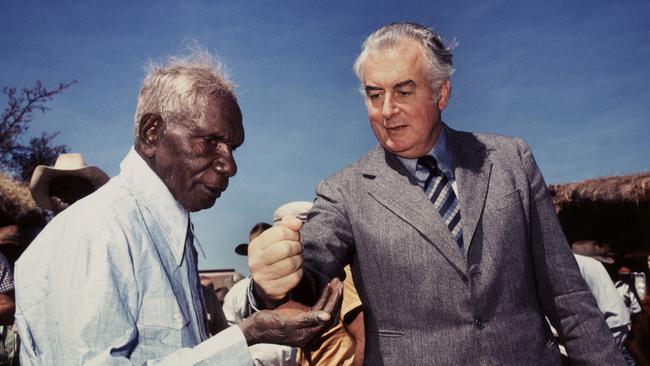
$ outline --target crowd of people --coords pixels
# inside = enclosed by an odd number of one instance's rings
[[[232,152],[244,142],[244,127],[235,89],[206,50],[150,68],[141,86],[136,108],[134,144],[120,164],[120,174],[110,179],[99,167],[87,166],[80,154],[62,154],[53,167],[37,167],[28,190],[3,177],[2,195],[0,274],[0,364],[17,364],[28,365],[195,365],[562,365],[649,365],[650,301],[636,277],[621,275],[615,285],[603,267],[602,252],[584,252],[587,243],[567,243],[542,176],[527,144],[522,139],[455,130],[441,119],[451,91],[453,49],[431,28],[403,21],[379,28],[366,39],[354,65],[377,146],[351,165],[319,183],[314,202],[293,202],[277,207],[272,224],[260,222],[250,230],[249,241],[235,250],[247,258],[252,276],[239,280],[220,303],[198,275],[198,252],[202,251],[189,214],[212,207],[238,169]]]

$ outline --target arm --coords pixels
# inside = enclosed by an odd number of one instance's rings
[[[359,366],[363,365],[365,345],[365,341],[364,318],[363,311],[359,309],[358,313],[354,314],[353,319],[350,323],[344,322],[344,326],[347,331],[355,341],[355,348],[354,365]]]
[[[13,324],[14,320],[15,306],[14,298],[14,294],[13,290],[8,292],[0,294],[0,325],[9,325]]]
[[[346,279],[344,281],[344,297],[341,309],[341,318],[343,326],[347,332],[355,341],[354,366],[359,366],[363,365],[365,345],[365,333],[363,307],[358,295],[353,279],[350,266],[345,266]]]
[[[615,345],[614,341],[592,296],[580,273],[561,228],[545,182],[527,145],[521,140],[517,140],[519,153],[529,185],[529,210],[530,240],[539,296],[544,311],[565,342],[568,354],[573,365],[592,364],[625,365],[625,361]]]
[[[174,315],[179,310],[174,296],[142,299],[143,287],[158,285],[146,266],[138,266],[147,255],[129,236],[116,221],[110,218],[103,221],[102,229],[90,234],[88,239],[77,238],[78,242],[65,241],[56,236],[41,238],[43,245],[60,244],[63,249],[28,252],[16,265],[17,310],[16,321],[21,339],[21,363],[39,365],[109,364],[114,365],[168,365],[191,364],[201,362],[234,365],[250,365],[251,361],[244,335],[238,327],[232,327],[196,346],[178,349],[184,327]],[[156,342],[174,343],[173,347],[165,348]],[[50,263],[65,263],[64,267]],[[63,230],[74,230],[68,226]],[[147,342],[143,348],[141,342]]]

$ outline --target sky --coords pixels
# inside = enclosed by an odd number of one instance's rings
[[[369,126],[365,107],[352,66],[366,36],[383,25],[397,21],[414,21],[432,27],[448,40],[456,42],[452,96],[443,118],[452,128],[522,137],[529,143],[548,184],[650,170],[650,4],[647,0],[437,1],[250,0],[246,1],[20,1],[0,1],[0,86],[29,86],[39,79],[51,88],[61,82],[78,81],[48,104],[51,109],[35,116],[27,137],[46,131],[61,131],[55,142],[83,154],[88,164],[99,166],[111,176],[119,174],[119,164],[133,142],[133,117],[137,96],[147,63],[164,61],[170,56],[182,52],[189,40],[196,40],[222,60],[236,85],[247,138],[235,155],[239,171],[214,207],[192,215],[198,237],[207,255],[198,262],[201,269],[233,269],[248,274],[246,259],[233,253],[234,246],[247,240],[248,230],[258,221],[271,222],[274,210],[286,201],[313,200],[316,183],[357,160],[377,143]]]

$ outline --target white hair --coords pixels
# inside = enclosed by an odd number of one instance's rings
[[[221,64],[206,50],[195,42],[188,46],[188,55],[171,56],[165,64],[157,64],[150,61],[138,98],[134,120],[137,137],[139,124],[146,114],[158,114],[168,124],[172,124],[179,119],[183,118],[192,119],[200,118],[205,109],[205,105],[208,101],[208,96],[229,96],[236,100],[235,86],[229,79]]]
[[[426,67],[427,75],[434,91],[437,90],[442,82],[449,79],[454,71],[452,64],[453,50],[456,45],[455,41],[446,46],[440,35],[435,32],[431,29],[415,23],[406,22],[388,24],[374,32],[364,41],[361,52],[355,61],[354,68],[355,73],[360,81],[363,82],[363,70],[364,64],[369,53],[374,51],[392,48],[398,46],[406,37],[416,41],[421,45],[426,57]]]

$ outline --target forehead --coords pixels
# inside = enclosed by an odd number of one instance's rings
[[[202,101],[203,107],[202,116],[184,125],[192,132],[206,132],[227,131],[236,133],[243,129],[241,112],[237,103],[231,96],[208,96]]]
[[[426,77],[425,70],[425,59],[424,52],[420,44],[413,40],[409,39],[405,39],[397,45],[371,51],[367,54],[363,69],[363,81],[365,85],[371,85],[387,87],[391,87],[398,83],[408,80],[414,81],[418,84]]]

